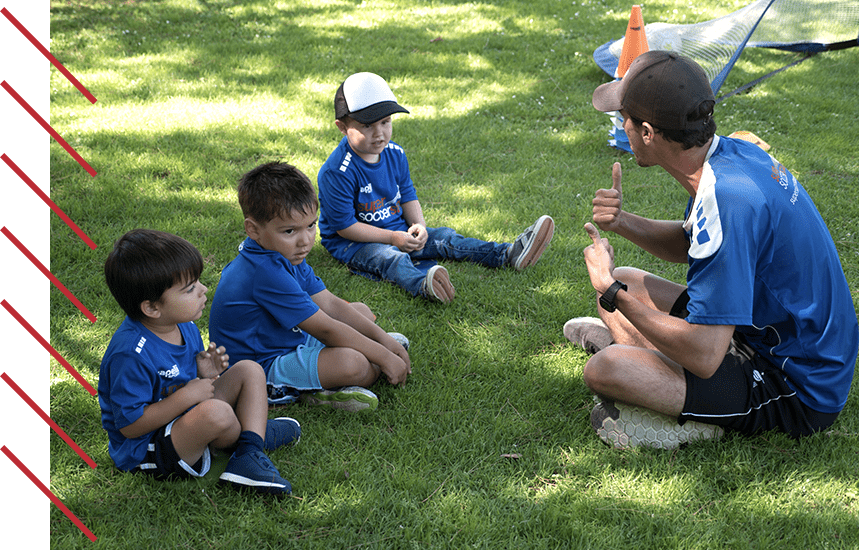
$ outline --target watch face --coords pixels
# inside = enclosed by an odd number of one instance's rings
[[[613,312],[617,309],[614,301],[618,291],[621,289],[627,291],[627,286],[619,281],[615,281],[606,291],[603,295],[600,295],[599,300],[600,306],[608,312]]]
[[[614,312],[616,308],[615,304],[606,299],[604,296],[600,296],[599,301],[600,304],[603,309],[609,312]]]

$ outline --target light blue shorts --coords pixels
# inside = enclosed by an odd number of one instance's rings
[[[323,389],[319,380],[318,369],[318,357],[321,350],[325,348],[324,344],[308,334],[306,344],[298,346],[296,350],[288,354],[275,358],[270,365],[267,374],[267,384],[277,387],[287,387],[302,391]]]

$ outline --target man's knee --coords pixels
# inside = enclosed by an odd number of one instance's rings
[[[643,272],[639,269],[625,266],[616,267],[613,271],[613,275],[617,280],[621,280],[624,282],[636,280],[642,277]]]
[[[587,362],[584,367],[582,377],[584,383],[591,391],[596,392],[596,387],[600,386],[601,378],[601,364],[602,362],[599,356],[601,352],[592,356]]]
[[[587,362],[583,371],[583,381],[594,393],[603,393],[609,388],[614,386],[617,370],[617,364],[618,358],[616,352],[617,346],[609,346],[591,357]]]

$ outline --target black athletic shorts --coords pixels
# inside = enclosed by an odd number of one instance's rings
[[[204,452],[203,456],[191,467],[179,457],[172,442],[171,432],[175,419],[154,433],[148,447],[147,453],[142,463],[130,471],[133,472],[141,472],[160,480],[164,480],[171,476],[178,478],[185,478],[202,477],[209,471],[211,464],[211,456],[208,447]]]
[[[838,417],[838,413],[822,413],[814,410],[802,403],[795,391],[788,385],[786,376],[781,370],[759,355],[745,343],[742,335],[735,332],[729,349],[722,363],[713,376],[708,379],[702,379],[686,370],[686,398],[683,411],[678,420],[681,425],[689,420],[716,425],[748,435],[767,430],[780,430],[795,438],[829,428]],[[688,317],[688,294],[685,290],[672,307],[670,315],[682,318]]]

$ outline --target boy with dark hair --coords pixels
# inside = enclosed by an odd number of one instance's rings
[[[200,317],[205,306],[207,289],[199,280],[204,265],[199,251],[185,240],[168,233],[142,229],[130,231],[117,241],[104,266],[107,286],[127,316],[110,341],[100,367],[98,390],[103,425],[109,436],[109,452],[119,470],[145,473],[161,480],[171,476],[183,478],[204,476],[210,469],[210,446],[219,449],[236,447],[220,480],[233,486],[271,494],[290,494],[292,485],[281,476],[264,451],[298,440],[301,426],[292,418],[268,419],[263,368],[251,361],[239,361],[229,368],[229,356],[212,341],[206,350],[194,321]]]
[[[392,114],[409,112],[399,104],[387,84],[380,76],[367,72],[350,75],[337,90],[334,101],[336,125],[344,137],[318,173],[318,184],[321,204],[320,229],[324,247],[354,273],[373,279],[393,282],[413,295],[449,303],[456,295],[447,270],[433,260],[440,259],[469,261],[493,268],[506,266],[521,270],[537,262],[553,236],[554,223],[551,217],[544,215],[517,237],[514,243],[499,243],[464,237],[449,227],[428,228],[409,171],[404,150],[392,141]]]
[[[210,314],[210,333],[218,341],[228,346],[235,357],[258,361],[266,371],[271,404],[292,402],[300,395],[304,401],[352,411],[375,410],[379,399],[368,389],[383,373],[393,385],[404,384],[411,370],[405,337],[395,333],[387,333],[373,322],[374,316],[366,305],[349,303],[330,293],[305,260],[315,242],[318,205],[315,190],[306,175],[295,167],[284,163],[270,163],[255,168],[242,177],[237,188],[247,237],[239,247],[239,255],[223,269]]]

